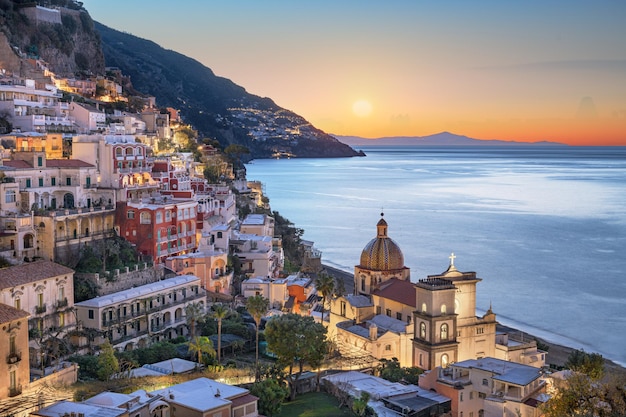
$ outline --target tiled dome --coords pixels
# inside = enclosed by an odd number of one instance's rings
[[[387,236],[387,224],[385,220],[381,218],[377,225],[377,237],[371,240],[365,247],[362,252],[360,260],[360,267],[367,269],[380,271],[397,270],[404,268],[404,257],[402,252],[397,243]]]

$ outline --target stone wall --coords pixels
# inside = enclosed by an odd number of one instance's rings
[[[75,277],[89,280],[99,287],[98,294],[101,296],[152,283],[164,279],[164,268],[160,265],[153,266],[144,263],[142,266],[137,266],[131,270],[127,267],[123,270],[108,271],[104,274],[92,273],[75,273]]]

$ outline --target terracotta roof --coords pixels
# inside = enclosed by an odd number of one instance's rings
[[[246,395],[230,399],[232,403],[231,407],[237,407],[242,405],[251,403],[255,401],[258,401],[258,397],[255,396],[251,394],[246,394]]]
[[[409,281],[401,280],[393,278],[382,284],[379,289],[375,290],[372,294],[377,296],[395,301],[412,307],[416,307],[416,293],[414,284]]]
[[[87,167],[93,167],[95,166],[82,160],[72,159],[48,159],[46,162],[47,167],[54,168],[66,168]]]
[[[0,323],[6,323],[23,318],[30,316],[26,311],[20,310],[5,304],[0,303]]]
[[[40,260],[35,262],[14,266],[0,270],[0,289],[9,288],[50,278],[62,275],[73,275],[74,270],[59,264],[46,260]]]
[[[4,162],[3,160],[3,165],[9,167],[20,169],[26,169],[33,168],[33,166],[26,161],[20,160],[5,160]]]

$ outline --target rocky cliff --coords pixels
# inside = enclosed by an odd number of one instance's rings
[[[49,64],[50,68],[59,75],[70,77],[76,74],[104,74],[104,61],[99,36],[94,27],[94,23],[86,10],[72,1],[57,1],[58,5],[54,8],[41,7],[34,2],[25,3],[5,0],[0,2],[0,26],[5,37],[0,37],[0,65],[12,72],[26,76],[22,72],[28,68],[9,55],[11,51],[20,59],[40,58]]]

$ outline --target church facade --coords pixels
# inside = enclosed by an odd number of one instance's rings
[[[397,358],[401,366],[415,366],[426,370],[469,359],[475,359],[495,355],[495,340],[496,318],[491,309],[482,317],[476,316],[476,285],[482,280],[476,277],[476,272],[459,272],[454,265],[454,254],[450,258],[450,264],[445,272],[412,282],[409,268],[404,265],[404,257],[399,245],[388,236],[388,224],[381,216],[377,226],[377,236],[367,243],[354,270],[354,294],[331,300],[329,336],[334,337],[338,347],[345,357],[368,357],[372,360]]]

